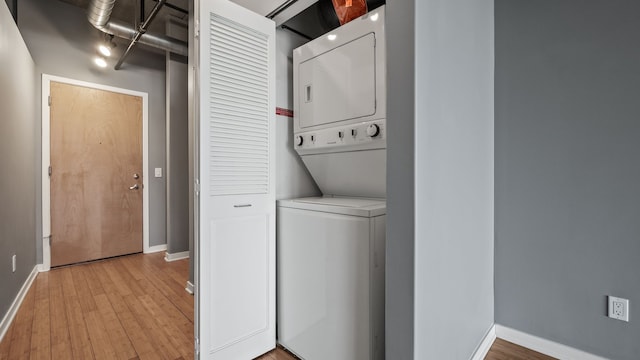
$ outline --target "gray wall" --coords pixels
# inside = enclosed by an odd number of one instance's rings
[[[166,60],[167,117],[166,129],[167,163],[166,179],[167,185],[167,216],[166,220],[167,230],[167,253],[172,254],[189,250],[189,173],[188,144],[188,72],[187,57],[167,53]],[[183,25],[170,19],[167,23],[167,35],[185,41],[189,38],[187,25]]]
[[[525,1],[497,0],[496,8],[496,323],[612,359],[640,359],[640,324],[637,306],[640,302],[640,115],[640,3],[636,1],[554,0]],[[630,299],[630,323],[606,318],[605,296],[609,294]]]
[[[293,118],[277,115],[276,120],[276,199],[287,199],[310,196],[317,196],[322,195],[320,191],[293,147]],[[307,40],[286,30],[278,29],[276,33],[276,106],[288,109],[293,109],[293,62],[292,55],[293,49],[298,47],[307,42]],[[301,30],[305,28],[300,25]]]
[[[494,239],[493,173],[494,117],[493,109],[494,48],[494,12],[492,0],[435,0],[416,2],[416,65],[416,80],[415,219],[415,303],[416,359],[469,359],[494,321],[493,255]]]
[[[36,93],[35,65],[5,3],[0,1],[0,70],[0,143],[0,319],[4,317],[15,297],[36,264],[36,181],[38,174],[36,164],[36,143],[40,143],[36,131],[36,113],[35,109]],[[17,271],[13,274],[11,258],[15,253],[17,261]]]
[[[387,83],[387,118],[390,125],[387,129],[387,208],[385,328],[386,340],[385,346],[387,359],[407,360],[414,359],[414,306],[415,198],[415,132],[416,119],[415,104],[419,100],[415,91],[416,51],[414,45],[417,38],[416,29],[415,0],[388,0],[386,7]]]
[[[96,45],[101,39],[100,33],[87,22],[85,10],[59,1],[41,0],[21,0],[18,25],[36,64],[37,76],[43,73],[149,93],[149,167],[146,174],[149,178],[150,230],[150,246],[166,243],[165,213],[166,207],[165,179],[153,177],[155,167],[165,168],[165,60],[164,53],[152,53],[138,46],[119,71],[113,70],[113,59],[107,69],[99,69],[92,64]],[[41,206],[41,185],[38,179],[38,201],[37,221],[38,233],[42,235]],[[115,59],[127,47],[122,43],[117,44]],[[41,162],[41,144],[37,142],[36,152],[39,166]],[[41,242],[37,243],[37,259],[41,263],[42,255]],[[36,111],[40,114],[40,104],[38,100]],[[38,95],[40,92],[41,82],[38,78]],[[39,120],[37,124],[39,135],[41,126]]]
[[[431,0],[388,4],[389,86],[389,114],[388,177],[389,225],[387,233],[387,322],[387,354],[390,359],[469,359],[493,324],[494,316],[493,267],[493,65],[494,10],[492,0]]]

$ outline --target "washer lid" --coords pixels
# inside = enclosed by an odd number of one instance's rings
[[[386,214],[386,200],[382,199],[352,198],[342,197],[310,197],[287,200],[278,200],[278,207],[324,212],[338,214],[365,217],[372,217]]]

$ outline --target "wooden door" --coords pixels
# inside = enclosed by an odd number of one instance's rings
[[[200,74],[199,143],[199,173],[200,187],[197,252],[198,275],[196,282],[200,358],[215,360],[242,360],[255,358],[275,347],[275,96],[275,23],[228,0],[210,0],[199,2],[200,37],[198,41]]]
[[[50,89],[51,99],[50,111],[51,141],[51,266],[58,266],[138,252],[142,252],[142,98],[135,96],[51,81]]]

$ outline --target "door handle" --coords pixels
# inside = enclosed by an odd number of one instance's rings
[[[250,207],[253,205],[251,204],[238,204],[233,206],[235,207],[233,208],[243,208]]]
[[[132,186],[128,188],[130,189],[128,190],[135,190],[139,189],[139,185],[137,183]]]

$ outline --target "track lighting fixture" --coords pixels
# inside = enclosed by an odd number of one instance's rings
[[[106,62],[105,58],[101,57],[102,56],[98,56],[94,59],[94,63],[99,67],[104,68],[107,66],[107,62]]]
[[[114,42],[113,41],[113,35],[106,35],[104,41],[98,45],[98,49],[99,53],[106,57],[110,57],[112,53],[112,49],[116,46]]]

